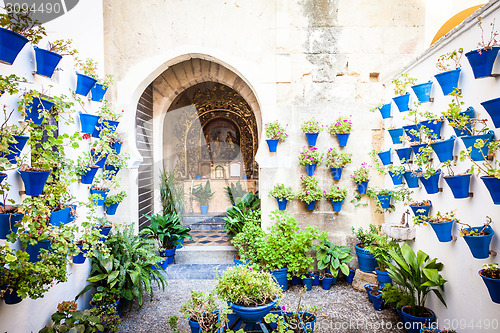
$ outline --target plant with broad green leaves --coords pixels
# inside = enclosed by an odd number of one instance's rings
[[[296,198],[308,204],[313,201],[319,200],[323,198],[323,193],[319,187],[319,183],[315,176],[307,176],[301,175],[301,183],[302,187],[296,194]]]
[[[312,248],[317,251],[316,255],[316,259],[318,263],[318,269],[320,270],[329,269],[331,273],[334,277],[337,277],[339,270],[345,275],[349,275],[349,267],[347,264],[352,261],[353,258],[350,254],[351,249],[347,246],[339,246],[332,243],[327,239],[325,239],[318,245],[316,245]]]
[[[373,239],[373,243],[364,248],[369,251],[375,258],[378,264],[378,269],[382,271],[386,271],[389,267],[388,265],[391,261],[391,257],[389,252],[392,250],[398,249],[397,242],[386,235],[381,233],[377,233],[372,235]]]
[[[188,239],[193,239],[188,233],[192,230],[188,227],[184,227],[181,223],[180,216],[175,213],[168,215],[163,215],[159,214],[153,215],[143,215],[150,221],[150,225],[146,227],[141,231],[141,235],[145,235],[156,240],[161,248],[166,249],[173,249],[176,245],[180,244],[180,240],[183,238]]]
[[[293,190],[291,186],[285,186],[285,184],[280,183],[275,185],[273,189],[269,192],[269,196],[278,199],[285,199],[290,200],[294,199],[294,194]]]
[[[321,125],[314,117],[309,120],[305,121],[301,126],[301,130],[305,133],[317,133],[321,132],[324,128],[324,125]]]
[[[316,147],[303,147],[303,148],[299,155],[299,165],[303,166],[311,164],[317,164],[319,165],[323,159],[323,154],[318,151]]]
[[[224,222],[226,229],[230,235],[234,236],[241,232],[242,229],[245,224],[250,221],[260,223],[261,219],[260,203],[260,199],[257,194],[251,192],[247,192],[242,198],[237,198],[236,205],[231,207],[226,211],[227,215],[228,216],[224,218]]]
[[[105,200],[105,205],[109,207],[109,206],[114,204],[121,203],[124,199],[127,196],[126,191],[122,191],[117,194],[112,195],[108,195]]]
[[[351,153],[343,152],[339,152],[334,148],[329,148],[326,154],[326,159],[325,163],[327,167],[336,168],[341,168],[350,163],[351,163],[352,159],[352,155]]]
[[[284,142],[288,136],[289,135],[285,132],[285,128],[277,121],[273,121],[275,122],[266,123],[265,125],[266,137],[269,139],[278,139],[280,143],[281,142]],[[288,124],[285,125],[288,126]]]
[[[187,201],[185,197],[183,184],[181,180],[177,177],[173,171],[168,171],[164,168],[160,173],[160,198],[162,210],[164,216],[169,215],[175,213],[181,216],[185,205]]]
[[[201,205],[208,205],[211,199],[214,194],[215,193],[211,191],[210,182],[211,181],[207,181],[205,185],[201,184],[200,184],[192,189],[192,194],[195,200]]]
[[[247,192],[247,191],[243,189],[241,183],[238,181],[236,184],[232,183],[229,184],[231,185],[224,188],[226,193],[225,193],[230,202],[234,205],[236,203],[236,199],[241,199]]]
[[[347,190],[334,185],[333,185],[327,190],[329,191],[324,191],[324,197],[328,199],[330,199],[334,201],[340,201],[345,199],[347,195]]]
[[[394,93],[399,96],[403,95],[407,92],[409,88],[417,82],[416,78],[409,77],[409,73],[403,73],[397,78],[393,78],[391,81],[392,84],[394,84]]]
[[[103,332],[104,330],[101,319],[98,314],[94,314],[95,310],[77,310],[77,305],[76,301],[67,301],[59,303],[57,310],[51,317],[53,324],[45,327],[38,333],[52,333],[75,332],[84,332],[86,333]]]
[[[397,285],[385,284],[383,291],[382,297],[385,304],[393,304],[398,310],[404,306],[409,304],[410,300],[410,294],[407,290],[402,288],[402,287]]]
[[[386,270],[394,283],[409,291],[410,297],[408,304],[410,308],[410,315],[421,317],[425,317],[427,313],[425,306],[429,293],[434,293],[445,307],[446,303],[443,297],[444,287],[446,280],[441,276],[440,272],[443,268],[443,264],[438,262],[437,258],[431,259],[429,255],[420,250],[416,254],[408,244],[403,243],[398,251],[390,249],[389,254],[394,263],[388,263],[389,268]]]

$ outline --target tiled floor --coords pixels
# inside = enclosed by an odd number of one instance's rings
[[[224,230],[191,230],[190,234],[193,238],[193,240],[185,240],[184,245],[185,246],[228,246],[232,245],[228,241],[229,237]]]

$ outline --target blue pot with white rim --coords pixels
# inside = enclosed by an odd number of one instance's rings
[[[430,102],[431,98],[430,97],[431,90],[433,82],[432,81],[424,83],[415,85],[411,87],[420,103]]]

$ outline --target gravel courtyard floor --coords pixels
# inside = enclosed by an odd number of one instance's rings
[[[405,332],[405,330],[396,328],[398,319],[394,310],[375,311],[369,302],[365,293],[354,290],[351,285],[343,281],[338,281],[329,291],[325,291],[319,286],[314,286],[312,290],[305,293],[302,299],[302,304],[307,306],[318,305],[322,310],[318,316],[314,332],[320,333],[325,332],[365,333],[374,332]],[[131,312],[123,316],[119,332],[172,332],[168,323],[169,317],[174,314],[180,317],[178,327],[181,332],[191,332],[187,320],[183,318],[180,312],[180,307],[189,299],[189,290],[194,290],[208,292],[214,288],[216,280],[192,280],[180,279],[168,281],[169,285],[163,293],[155,288],[155,294],[151,303],[147,297],[141,309],[137,309],[137,303]],[[286,292],[281,302],[287,309],[296,309],[301,287],[294,286]]]

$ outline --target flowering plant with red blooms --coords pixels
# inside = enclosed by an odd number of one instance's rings
[[[86,140],[91,138],[91,134],[87,133],[86,133],[82,135],[82,139]]]
[[[284,142],[288,136],[288,135],[283,127],[278,121],[274,121],[274,122],[267,123],[265,124],[266,136],[270,139],[278,139],[280,143],[281,142]],[[285,125],[288,126],[288,124]]]
[[[316,147],[303,147],[303,149],[301,153],[300,151],[299,158],[299,165],[304,166],[310,164],[316,164],[314,163],[320,164],[323,158],[323,154],[318,151]]]
[[[59,312],[63,312],[76,311],[77,307],[77,305],[76,301],[72,300],[74,301],[64,301],[58,304],[57,308]]]

